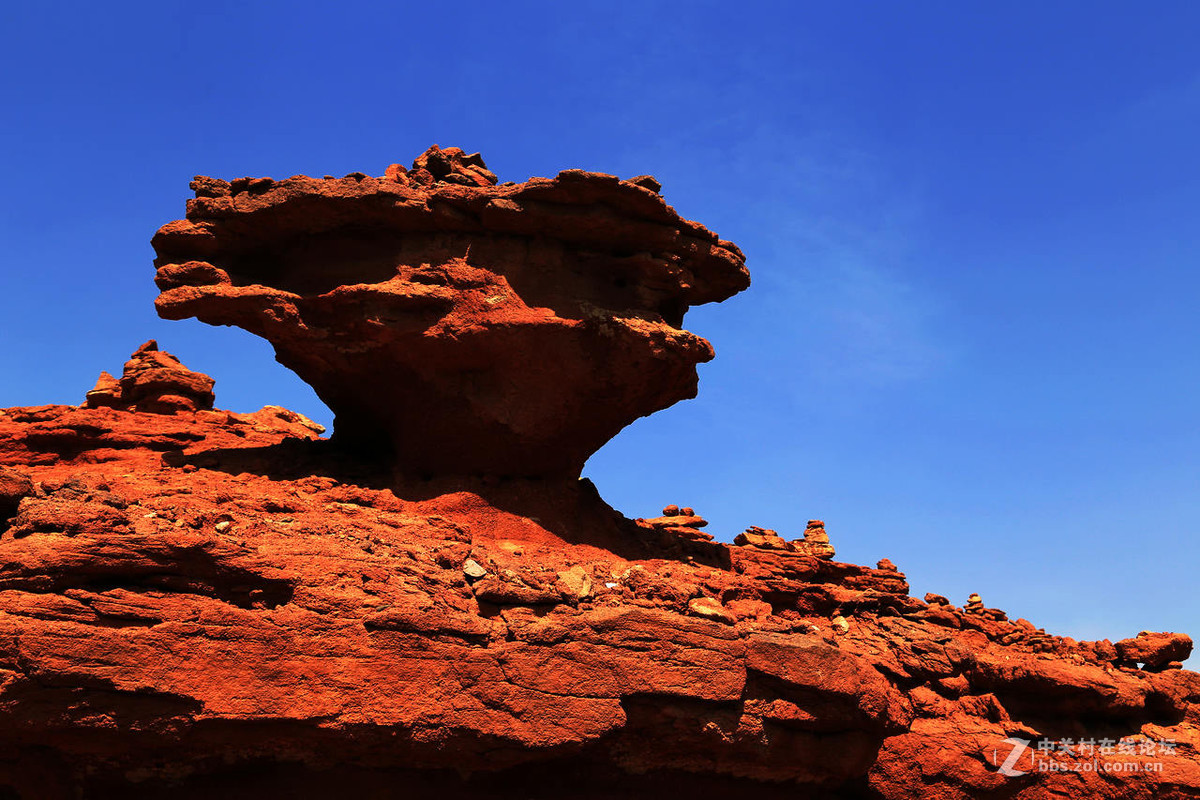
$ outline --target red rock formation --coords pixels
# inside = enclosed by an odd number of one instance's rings
[[[1192,650],[1192,640],[1184,634],[1141,631],[1136,638],[1118,641],[1115,646],[1119,663],[1128,668],[1140,666],[1151,671],[1182,667],[1182,661],[1188,658]]]
[[[276,340],[282,357],[366,391],[368,354],[414,378],[408,391],[438,394],[454,384],[469,390],[467,426],[482,442],[449,441],[440,408],[424,443],[443,447],[438,457],[408,450],[407,425],[380,398],[401,390],[394,377],[379,378],[380,397],[361,403],[346,400],[338,422],[398,437],[399,456],[439,474],[430,481],[322,440],[303,416],[271,406],[253,414],[198,409],[212,381],[144,346],[119,380],[105,380],[82,409],[63,405],[0,410],[0,798],[657,797],[669,792],[695,798],[1200,798],[1200,675],[1180,668],[1192,641],[1180,633],[1080,643],[1010,618],[975,595],[956,608],[946,597],[911,595],[896,565],[881,558],[876,569],[837,562],[823,522],[796,520],[800,538],[753,526],[725,545],[691,507],[667,506],[660,517],[626,520],[551,453],[565,446],[573,464],[599,438],[601,428],[576,420],[580,442],[556,428],[543,437],[503,416],[507,395],[477,391],[513,367],[518,387],[551,385],[509,353],[481,366],[476,384],[453,376],[473,355],[454,355],[447,317],[465,350],[544,346],[618,378],[612,403],[630,413],[673,398],[692,380],[695,350],[664,348],[656,357],[667,375],[633,386],[646,341],[692,340],[641,305],[642,318],[599,313],[600,324],[626,329],[607,343],[584,336],[563,348],[596,297],[538,283],[549,276],[575,287],[595,284],[572,230],[593,223],[618,237],[630,230],[629,197],[658,202],[615,179],[569,176],[501,191],[479,159],[456,150],[431,150],[408,171],[393,166],[386,180],[198,182],[190,221],[159,234],[160,254],[206,247],[207,265],[166,263],[158,271],[165,312],[244,324]],[[741,260],[711,268],[687,253],[670,279],[632,293],[689,302],[736,289]],[[520,218],[554,232],[543,240],[529,231],[500,235],[472,256],[453,254],[485,217],[466,221],[446,211],[520,197]],[[548,399],[534,397],[527,423],[595,401],[603,381],[593,374]],[[475,275],[487,293],[519,284],[511,316],[492,316],[464,276]],[[442,458],[464,457],[483,474],[518,462],[550,478],[467,477]],[[558,254],[526,273],[510,247]],[[530,323],[538,296],[560,304]],[[426,315],[421,284],[445,303]],[[571,379],[587,372],[578,363],[557,365]],[[496,443],[504,459],[487,461],[483,444]],[[419,355],[446,354],[444,363],[421,364]],[[382,231],[404,219],[404,238]],[[351,223],[364,219],[358,251]],[[409,413],[426,400],[398,399]]]
[[[21,500],[33,493],[34,489],[33,483],[29,476],[17,470],[6,467],[0,466],[0,524],[4,523],[17,512]]]
[[[577,797],[650,796],[671,787],[694,796],[967,797],[1186,797],[1200,792],[1200,674],[1127,668],[1129,647],[1056,638],[1026,622],[911,598],[903,574],[831,561],[792,549],[716,543],[690,535],[704,522],[693,513],[634,523],[609,510],[584,481],[568,492],[552,481],[509,481],[464,485],[395,484],[369,464],[325,452],[310,422],[281,410],[157,414],[51,406],[0,411],[0,463],[26,477],[18,512],[0,536],[0,782],[24,798],[269,796],[324,797],[350,790],[387,798],[400,789],[428,796],[521,797],[571,790]],[[1012,778],[996,772],[1012,738],[1174,740],[1174,754],[1104,756],[1106,762],[1162,764],[1162,771],[1111,776],[1035,772]],[[1154,651],[1185,658],[1191,642],[1176,634],[1166,645],[1147,635],[1139,661]],[[1018,765],[1030,769],[1033,747]]]
[[[403,469],[424,474],[577,475],[588,457],[629,422],[696,394],[696,364],[713,358],[709,342],[680,328],[688,306],[726,299],[750,283],[742,253],[700,225],[682,218],[658,196],[652,178],[629,180],[577,170],[500,186],[478,155],[433,147],[407,171],[394,164],[381,179],[356,173],[341,179],[196,179],[186,219],[166,225],[154,236],[160,315],[243,327],[272,341],[278,360],[308,382],[336,414],[335,439],[359,445],[391,444]]]
[[[94,388],[87,393],[85,403],[88,408],[106,407],[166,414],[180,412],[212,409],[214,401],[213,378],[187,369],[173,355],[158,350],[157,342],[151,339],[136,350],[124,366],[123,376],[119,381],[106,371],[101,373]]]

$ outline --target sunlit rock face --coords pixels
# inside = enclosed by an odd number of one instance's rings
[[[727,299],[750,284],[739,248],[676,213],[658,194],[658,182],[645,175],[626,182],[610,175],[568,169],[557,176],[498,185],[477,154],[433,147],[407,169],[393,164],[382,177],[217,180],[197,177],[185,219],[167,224],[155,235],[159,315],[242,327],[271,341],[279,361],[311,385],[336,414],[334,438],[347,446],[390,449],[400,470],[421,475],[577,476],[587,458],[630,422],[697,394],[696,365],[714,357],[708,341],[680,328],[688,306]]]
[[[338,412],[338,439],[392,451],[391,461],[321,440],[322,426],[276,405],[248,414],[214,408],[213,380],[148,342],[135,352],[118,378],[103,372],[83,405],[0,408],[0,800],[406,797],[523,800],[533,797],[864,800],[1200,797],[1200,675],[1182,668],[1194,645],[1185,633],[1145,631],[1114,643],[1059,637],[968,594],[962,607],[931,591],[919,600],[889,557],[870,567],[838,561],[826,524],[799,507],[763,526],[713,531],[696,507],[668,503],[658,515],[629,519],[606,504],[588,480],[571,478],[590,452],[627,422],[695,392],[695,364],[712,356],[707,342],[678,328],[688,305],[726,298],[748,282],[739,251],[662,205],[655,181],[572,172],[500,187],[478,156],[432,148],[408,170],[393,165],[382,178],[197,181],[188,216],[157,235],[162,314],[243,326],[262,335]]]
[[[210,377],[184,367],[174,355],[160,350],[155,340],[149,340],[136,350],[124,366],[120,381],[106,371],[101,372],[93,389],[86,393],[85,405],[90,408],[104,407],[167,414],[212,409],[215,397],[213,392],[214,380]]]

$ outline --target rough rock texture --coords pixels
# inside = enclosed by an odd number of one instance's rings
[[[45,405],[0,411],[0,476],[29,476],[17,513],[0,535],[0,782],[21,798],[331,796],[354,790],[370,797],[650,796],[676,790],[694,797],[1183,797],[1200,796],[1200,674],[1130,668],[1127,647],[1053,637],[1030,623],[915,599],[895,567],[871,569],[772,546],[722,544],[691,535],[703,521],[693,513],[631,522],[607,507],[586,481],[395,482],[389,467],[335,452],[301,416],[272,407],[250,415],[205,411],[169,415]],[[1034,772],[1014,779],[998,774],[993,754],[1007,736],[1175,740],[1173,756],[1120,756],[1123,761],[1162,763],[1162,771],[1112,776]],[[1139,659],[1185,657],[1191,641],[1143,636]]]
[[[762,549],[786,552],[798,552],[824,559],[833,559],[835,551],[825,530],[823,520],[809,520],[802,538],[794,541],[787,541],[774,530],[752,526],[734,538],[734,544],[750,546]],[[881,562],[880,569],[885,568]]]
[[[1127,667],[1142,666],[1146,669],[1155,671],[1182,666],[1181,662],[1189,656],[1192,650],[1192,640],[1184,634],[1141,631],[1136,638],[1118,641],[1115,646],[1120,663]]]
[[[13,516],[18,510],[20,501],[34,492],[35,487],[28,475],[18,470],[0,466],[0,525]]]
[[[214,380],[209,376],[186,369],[174,355],[159,350],[156,341],[150,340],[137,349],[125,364],[122,377],[119,381],[106,371],[101,373],[94,388],[86,394],[85,405],[89,408],[107,407],[166,414],[184,411],[208,410],[214,408]]]
[[[573,170],[519,184],[499,184],[478,155],[433,147],[408,170],[394,164],[378,179],[358,172],[341,179],[195,179],[186,219],[166,224],[155,236],[159,315],[242,327],[270,340],[280,361],[309,383],[336,414],[335,440],[364,447],[392,446],[398,465],[416,474],[578,475],[587,458],[629,422],[697,394],[696,365],[714,357],[709,342],[680,328],[688,306],[725,299],[750,285],[742,251],[698,224],[682,218],[658,196],[653,179],[621,180],[614,176]]]
[[[823,521],[797,519],[794,532],[751,526],[730,545],[717,541],[696,509],[669,504],[658,517],[625,519],[573,474],[584,456],[628,420],[694,391],[694,363],[711,354],[706,343],[676,328],[686,304],[722,298],[746,284],[739,253],[662,206],[654,180],[571,174],[500,188],[477,156],[437,148],[381,179],[198,181],[188,220],[159,232],[161,310],[256,329],[339,410],[339,439],[387,435],[395,449],[372,454],[319,438],[321,426],[277,406],[246,415],[210,409],[212,383],[148,344],[135,354],[120,381],[104,375],[84,407],[46,406],[0,410],[0,800],[119,798],[662,798],[1200,798],[1200,675],[1179,668],[1192,649],[1186,635],[1148,632],[1116,644],[1059,638],[970,596],[962,608],[940,595],[912,598],[904,575],[885,557],[873,568],[837,562]],[[1089,758],[1090,772],[1037,769],[1036,744],[1121,742],[1125,750]],[[452,436],[451,415],[463,414],[463,437]]]

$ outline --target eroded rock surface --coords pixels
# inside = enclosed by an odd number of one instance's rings
[[[646,175],[632,181],[576,170],[499,186],[479,155],[434,147],[407,169],[395,164],[381,177],[310,178],[217,180],[198,176],[185,219],[167,224],[154,236],[161,316],[240,326],[271,341],[279,361],[309,383],[336,414],[335,439],[366,448],[390,445],[400,467],[415,474],[578,475],[587,458],[629,422],[696,394],[696,365],[714,357],[710,343],[680,327],[688,306],[727,299],[750,284],[739,248],[674,212]]]
[[[175,356],[158,349],[157,341],[150,340],[137,349],[124,365],[122,377],[119,381],[106,371],[101,372],[93,389],[87,392],[85,404],[88,408],[112,408],[164,414],[212,409],[215,397],[213,390],[215,381],[210,376],[187,369]]]
[[[970,594],[961,608],[940,594],[911,597],[905,575],[886,557],[873,568],[838,562],[824,521],[797,519],[794,528],[715,531],[694,507],[674,505],[632,521],[608,506],[578,471],[586,457],[629,421],[695,393],[697,364],[713,355],[707,342],[679,328],[688,305],[724,299],[748,284],[740,251],[663,204],[657,181],[573,172],[501,186],[477,154],[433,147],[408,169],[393,164],[383,177],[196,180],[187,216],[156,235],[161,314],[242,326],[265,337],[338,413],[336,444],[304,416],[273,406],[248,415],[212,409],[212,382],[148,343],[134,354],[119,380],[104,372],[84,405],[0,409],[0,799],[185,798],[663,798],[1145,798],[1200,797],[1200,675],[1181,668],[1193,645],[1185,634],[1145,632],[1114,644],[1057,637]]]
[[[837,562],[759,527],[730,545],[711,540],[698,513],[672,505],[662,517],[630,521],[606,506],[586,481],[395,482],[389,468],[330,450],[311,423],[286,410],[157,413],[45,406],[0,410],[0,482],[20,506],[0,538],[0,783],[20,798],[337,796],[353,791],[371,797],[652,797],[671,790],[699,798],[756,797],[902,798],[1195,797],[1200,789],[1200,674],[1162,667],[1191,651],[1185,636],[1146,634],[1118,645],[1062,639],[972,599],[962,607],[911,598],[904,576],[886,559],[875,569]],[[1105,756],[1153,770],[1113,775],[1035,772],[1012,778],[996,772],[1008,737],[1056,738],[1173,742],[1171,754]]]

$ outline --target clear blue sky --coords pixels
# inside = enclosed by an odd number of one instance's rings
[[[714,341],[718,359],[702,368],[700,397],[635,424],[592,459],[586,472],[627,516],[648,516],[670,502],[696,506],[725,541],[752,523],[798,537],[809,517],[825,519],[841,558],[867,564],[887,555],[908,574],[917,595],[936,590],[961,604],[969,593],[1054,632],[1084,638],[1125,638],[1144,628],[1200,632],[1200,599],[1196,592],[1200,489],[1200,154],[1200,5],[1190,2],[808,2],[284,3],[6,3],[0,14],[3,120],[0,130],[0,406],[80,402],[100,369],[114,370],[148,337],[217,379],[218,405],[243,411],[278,402],[328,423],[329,415],[304,384],[273,362],[269,346],[240,331],[156,319],[149,238],[160,224],[182,216],[191,176],[381,173],[389,162],[408,163],[431,143],[480,150],[503,181],[552,174],[565,167],[660,177],[668,203],[745,248],[755,285],[735,300],[690,311],[686,326]]]

